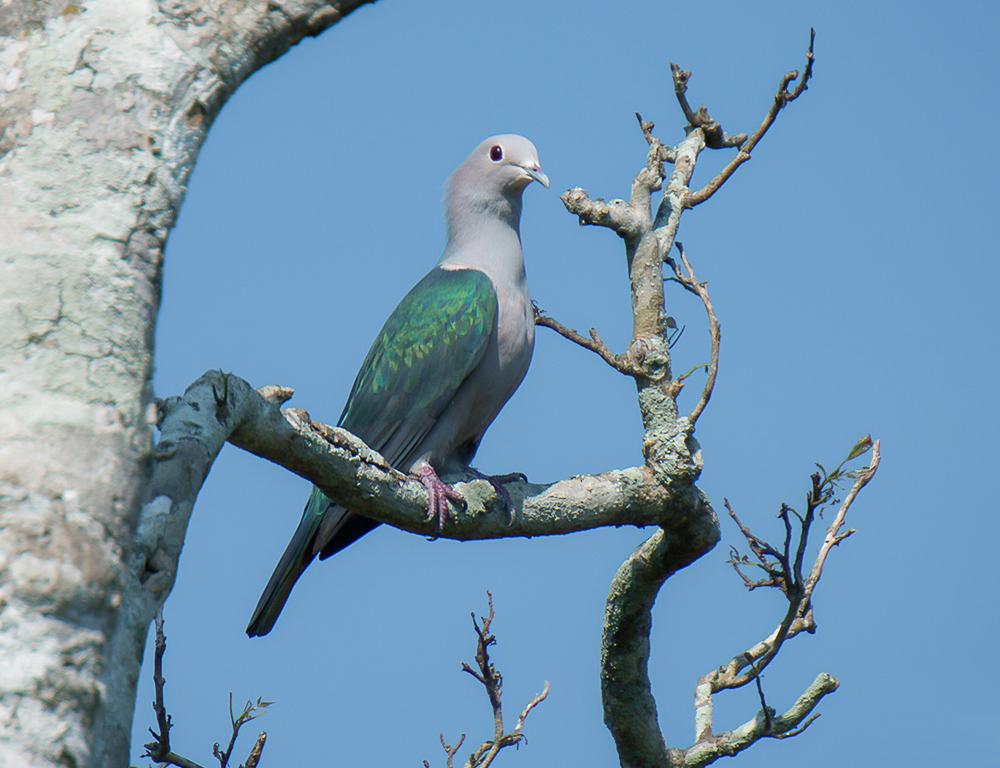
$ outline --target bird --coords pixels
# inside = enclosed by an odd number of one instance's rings
[[[489,481],[510,504],[503,484],[513,476],[486,477],[469,466],[488,427],[523,380],[531,360],[534,343],[534,311],[528,287],[520,237],[522,193],[532,181],[550,187],[533,143],[519,134],[492,136],[480,143],[447,179],[444,198],[447,237],[444,251],[434,267],[404,296],[376,337],[358,373],[338,423],[381,454],[396,468],[415,475],[429,491],[428,520],[436,519],[439,534],[445,522],[449,501],[462,502],[462,496],[438,476],[463,469]],[[314,485],[299,524],[263,592],[245,632],[249,638],[270,633],[298,578],[316,557],[326,560],[380,524],[334,503]]]

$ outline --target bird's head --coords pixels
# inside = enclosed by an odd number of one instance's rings
[[[499,194],[509,197],[517,197],[530,182],[537,181],[547,188],[550,181],[539,165],[537,150],[531,141],[519,135],[508,134],[490,137],[482,142],[456,170],[449,181],[449,186],[453,192],[480,194]]]

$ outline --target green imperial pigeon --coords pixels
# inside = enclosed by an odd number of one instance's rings
[[[449,177],[445,197],[447,244],[436,266],[409,291],[387,320],[364,360],[338,424],[381,453],[393,466],[418,476],[430,495],[428,517],[443,525],[449,500],[462,501],[461,495],[439,479],[438,473],[467,470],[485,432],[525,376],[533,351],[534,321],[519,233],[523,189],[534,180],[548,187],[534,144],[519,135],[501,135],[484,140]],[[266,586],[246,631],[250,637],[266,635],[272,628],[298,578],[316,556],[325,560],[380,524],[333,503],[314,486],[299,525]],[[485,477],[510,502],[502,483],[512,477]]]

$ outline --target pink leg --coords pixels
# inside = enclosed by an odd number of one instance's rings
[[[433,536],[432,540],[437,538],[443,530],[444,524],[447,517],[448,504],[449,500],[459,503],[464,503],[464,497],[449,485],[440,480],[433,468],[428,464],[422,463],[415,473],[427,490],[430,498],[427,518],[428,522],[437,518],[437,533]]]

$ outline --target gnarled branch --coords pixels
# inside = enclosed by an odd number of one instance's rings
[[[311,421],[306,411],[280,408],[279,403],[290,391],[279,388],[255,389],[235,375],[208,370],[179,397],[162,402],[161,438],[154,452],[155,466],[143,515],[145,521],[141,566],[150,578],[162,578],[164,589],[172,582],[174,546],[181,539],[194,499],[215,457],[226,440],[312,481],[334,500],[367,517],[413,532],[433,537],[437,532],[436,523],[426,519],[427,491],[418,480],[391,467],[386,460],[348,431]],[[674,517],[715,518],[708,501],[694,488],[663,488],[646,465],[627,469],[573,477],[551,484],[515,482],[507,486],[517,514],[511,522],[504,502],[489,483],[475,478],[455,484],[466,500],[465,510],[454,509],[440,534],[444,538],[465,540],[561,534],[604,526],[669,524]],[[216,399],[225,386],[227,414],[220,419]]]

